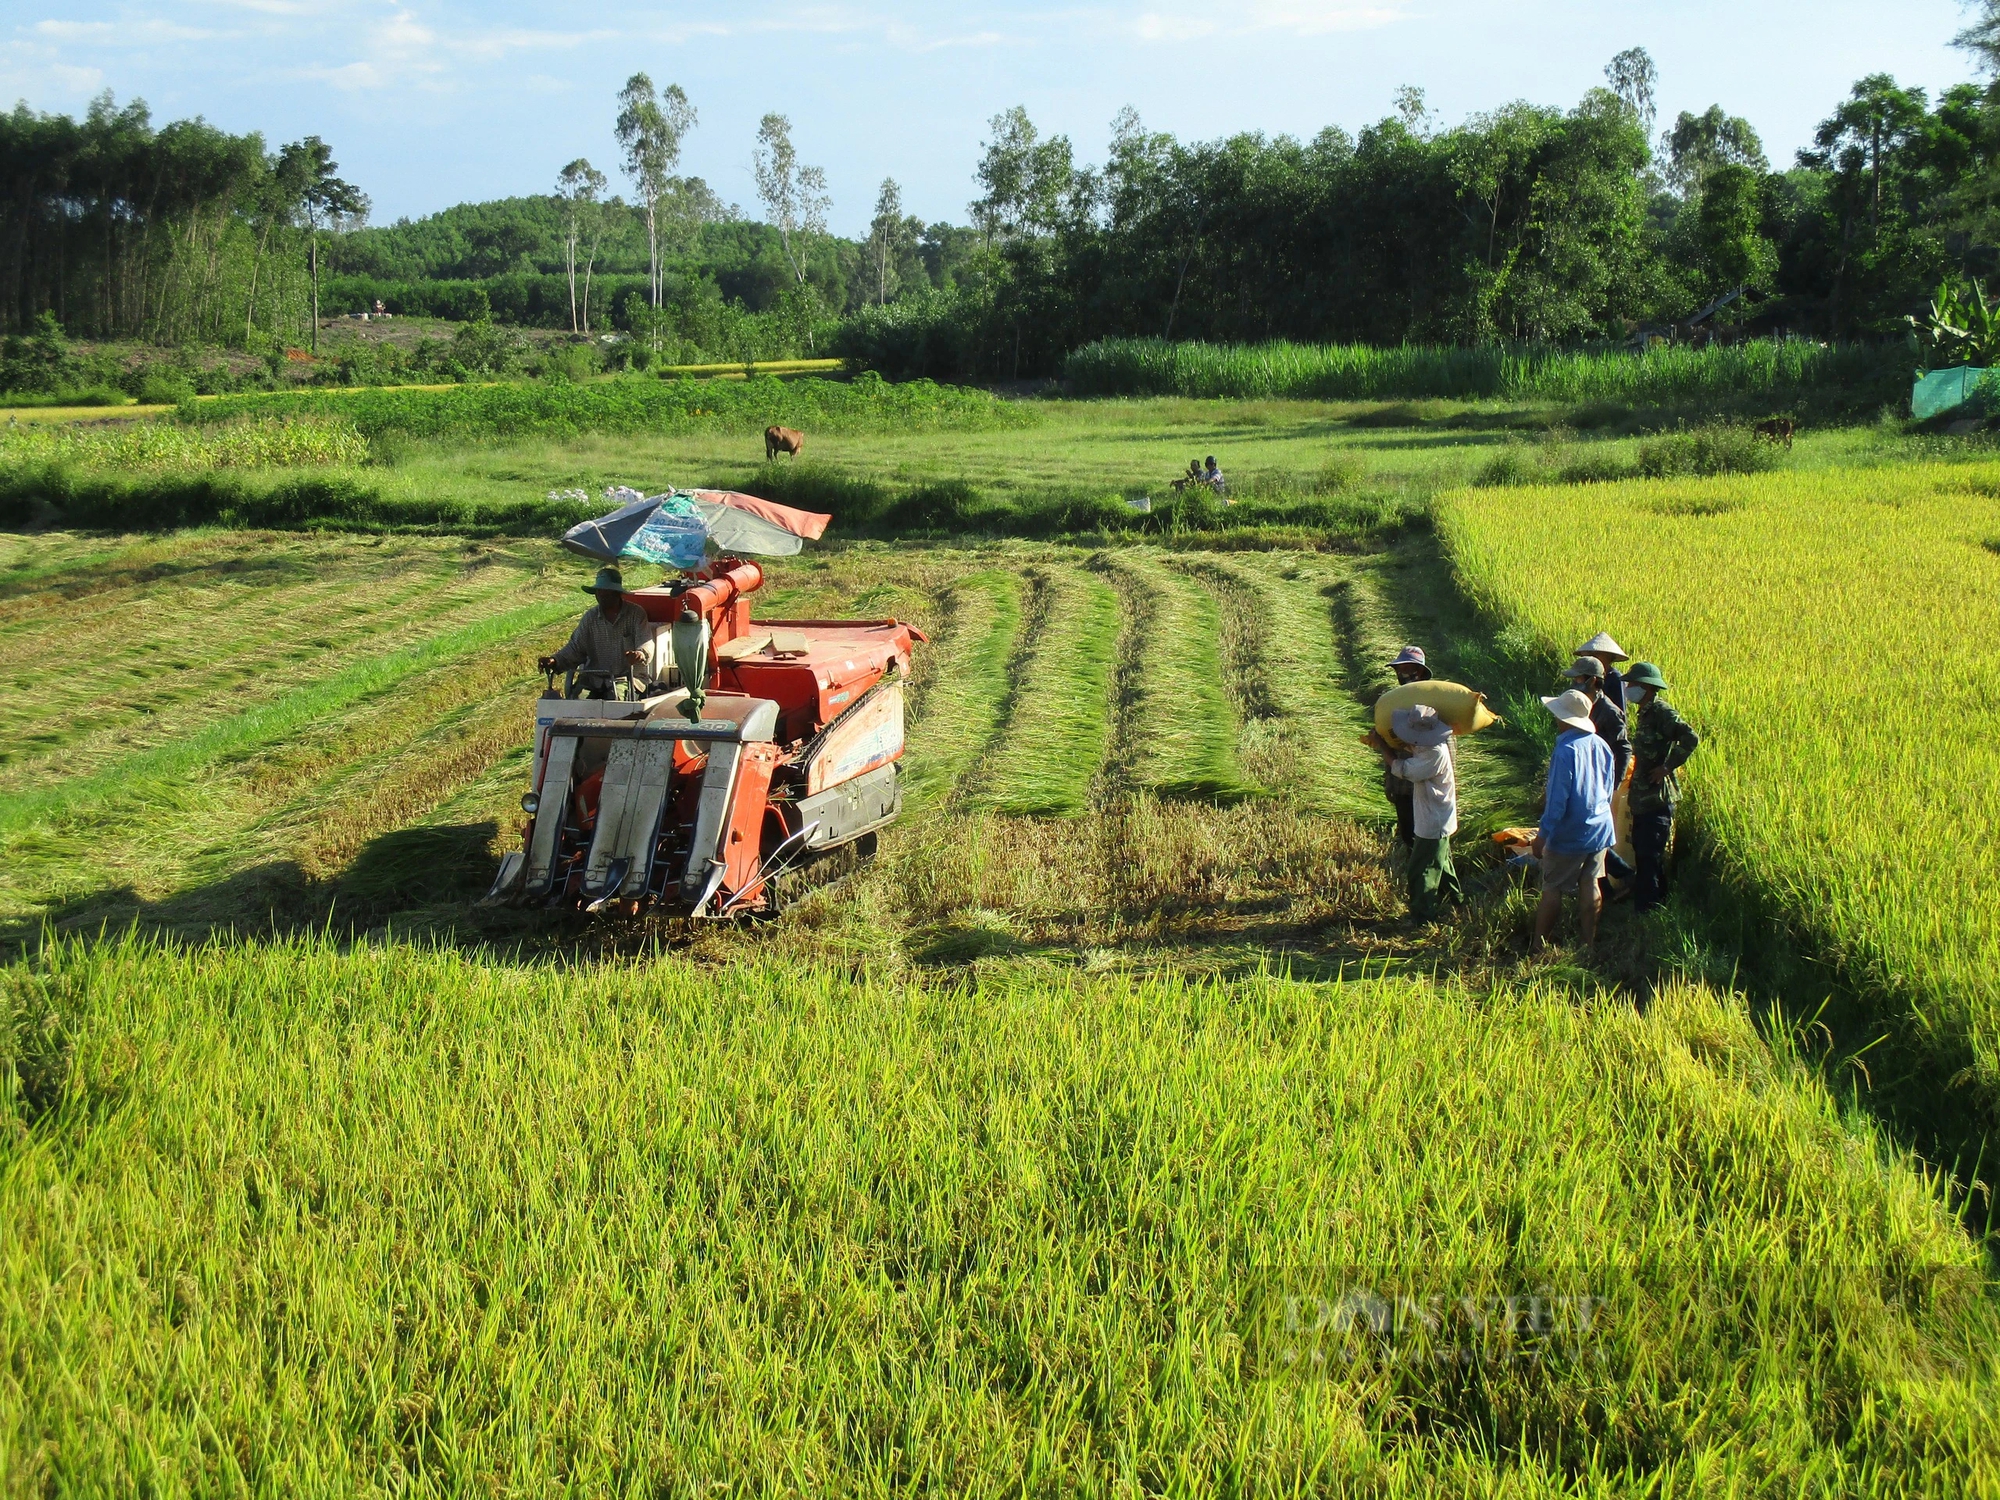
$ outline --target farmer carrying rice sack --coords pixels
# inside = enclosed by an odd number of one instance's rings
[[[1392,717],[1396,710],[1421,705],[1431,706],[1454,734],[1470,734],[1498,722],[1498,717],[1486,706],[1483,694],[1459,684],[1431,679],[1406,683],[1385,693],[1375,702],[1375,734],[1394,748],[1402,748],[1394,733]]]
[[[1450,840],[1457,827],[1455,768],[1452,731],[1433,707],[1419,704],[1395,711],[1393,727],[1398,740],[1411,748],[1405,756],[1382,751],[1387,773],[1409,784],[1413,792],[1414,836],[1407,874],[1409,915],[1420,923],[1433,919],[1439,899],[1460,902],[1463,896],[1452,864]]]
[[[1395,775],[1385,755],[1384,792],[1396,816],[1396,842],[1407,849],[1414,841],[1413,789],[1410,782]],[[1424,648],[1409,644],[1389,664],[1400,686],[1431,679]],[[1390,747],[1378,737],[1371,746],[1385,751]]]

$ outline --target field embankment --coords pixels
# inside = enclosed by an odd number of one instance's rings
[[[1823,396],[1861,409],[1907,396],[1910,357],[1901,347],[1829,346],[1803,341],[1755,341],[1696,350],[1685,346],[1656,346],[1641,352],[1598,352],[1543,348],[1267,344],[1229,345],[1120,338],[1100,341],[1072,352],[1063,363],[1064,380],[1079,395],[1168,396],[1245,399],[1376,400],[1455,398],[1547,401],[1577,404],[1608,401],[1665,406],[1746,398],[1779,403]]]
[[[1688,813],[1731,873],[1880,1008],[1873,1020],[1894,1035],[1902,1066],[1920,1066],[1922,1089],[1985,1136],[2000,1130],[2000,819],[2000,748],[1988,730],[2000,684],[1992,645],[1999,628],[2000,472],[1914,465],[1858,473],[1461,492],[1443,503],[1439,523],[1465,585],[1496,619],[1526,629],[1553,665],[1577,642],[1609,624],[1634,655],[1662,663],[1677,702],[1708,736],[1689,777]]]

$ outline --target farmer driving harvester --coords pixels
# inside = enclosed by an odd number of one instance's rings
[[[653,638],[653,626],[642,606],[625,601],[621,570],[609,565],[599,568],[595,580],[583,590],[594,595],[598,604],[582,616],[568,643],[556,653],[538,658],[538,669],[544,672],[579,670],[579,688],[583,698],[614,699],[616,678],[643,666],[649,661],[644,648]]]

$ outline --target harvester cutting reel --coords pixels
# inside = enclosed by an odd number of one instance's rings
[[[529,817],[523,851],[507,854],[485,903],[712,918],[776,916],[781,877],[840,847],[867,844],[901,809],[902,676],[886,675],[818,734],[787,748],[776,743],[780,714],[775,702],[734,693],[709,693],[696,723],[682,717],[683,690],[635,702],[543,700],[548,716],[538,724],[538,776],[521,805]],[[857,754],[876,763],[853,775]]]

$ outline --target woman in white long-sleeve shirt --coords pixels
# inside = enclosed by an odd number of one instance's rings
[[[1452,861],[1450,840],[1457,828],[1455,764],[1451,730],[1432,707],[1419,705],[1394,712],[1391,730],[1411,750],[1407,755],[1389,759],[1389,772],[1412,785],[1415,836],[1408,868],[1408,898],[1411,917],[1419,921],[1431,920],[1441,899],[1457,903],[1463,899]]]

